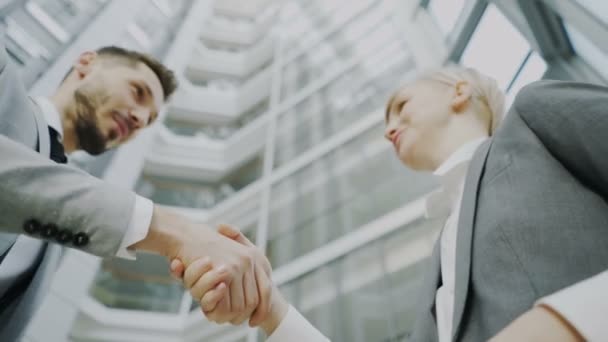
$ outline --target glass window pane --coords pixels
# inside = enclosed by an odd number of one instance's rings
[[[438,26],[445,36],[449,38],[460,16],[466,0],[431,0],[429,4],[428,9],[435,20]]]
[[[431,177],[408,170],[396,158],[392,149],[382,136],[382,125],[378,125],[363,133],[344,145],[273,186],[271,193],[271,209],[269,219],[269,239],[267,252],[273,265],[277,267],[328,243],[356,229],[426,193],[435,187],[435,180]]]
[[[541,79],[547,69],[547,63],[541,56],[536,53],[532,53],[523,66],[520,72],[516,78],[513,82],[507,93],[507,99],[506,108],[508,109],[512,103],[515,97],[521,88],[530,83]]]
[[[156,176],[142,175],[136,185],[136,192],[142,196],[149,198],[156,203],[163,205],[188,208],[208,209],[213,207],[236,193],[259,178],[261,174],[261,168],[262,166],[260,158],[254,158],[239,168],[226,175],[221,181],[213,182],[205,182],[186,179],[180,179]]]
[[[401,341],[410,335],[416,316],[416,299],[422,277],[425,271],[426,261],[431,248],[431,238],[438,230],[438,222],[434,221],[418,220],[402,227],[380,240],[373,242],[353,251],[334,261],[281,286],[281,291],[292,305],[296,307],[311,323],[334,342]]]
[[[306,46],[323,39],[323,36],[333,27],[338,27],[347,23],[353,18],[366,10],[375,3],[379,2],[376,0],[361,0],[357,1],[341,0],[336,0],[332,1],[322,1],[288,2],[285,5],[285,10],[283,18],[281,20],[282,33],[286,38],[282,48],[288,56]]]
[[[234,122],[227,124],[204,124],[178,120],[172,118],[171,114],[167,115],[164,123],[167,128],[174,133],[181,136],[199,137],[203,137],[214,140],[225,140],[231,137],[242,128],[247,126],[267,112],[269,105],[268,99],[263,101],[247,111]]]
[[[608,1],[604,0],[575,0],[578,2],[600,19],[608,24]]]
[[[81,25],[98,11],[104,3],[102,1],[88,0],[65,0],[61,1],[51,0],[30,0],[26,5],[27,11],[58,39],[63,42],[66,43],[72,34],[76,34]]]
[[[307,52],[286,65],[283,70],[281,98],[286,99],[329,72],[336,69],[355,56],[361,57],[372,54],[375,50],[399,41],[398,33],[387,18],[388,14],[383,7],[375,7],[374,9],[358,17],[340,30],[325,38],[322,43],[316,45]]]
[[[484,14],[469,43],[461,59],[461,64],[476,69],[481,72],[496,79],[499,85],[502,89],[506,90],[530,50],[530,47],[527,41],[521,34],[497,8],[495,5],[489,5]]]
[[[413,58],[403,52],[399,46],[390,46],[377,54],[379,58],[372,56],[365,62],[351,69],[281,115],[278,119],[275,158],[275,167],[281,166],[340,131],[357,120],[383,106],[387,96],[399,84],[410,75],[414,68]]]
[[[180,308],[184,292],[182,284],[174,280],[168,272],[169,268],[166,258],[148,254],[140,254],[135,262],[117,258],[104,260],[90,291],[91,296],[107,307],[118,309],[149,311],[168,313],[178,313]]]

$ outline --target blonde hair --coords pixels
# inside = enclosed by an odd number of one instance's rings
[[[416,79],[419,81],[424,80],[435,81],[450,86],[456,86],[459,82],[466,81],[471,86],[474,103],[480,109],[489,114],[490,120],[489,134],[493,135],[504,117],[505,111],[505,94],[498,86],[497,82],[492,78],[482,74],[473,68],[455,67],[450,66],[424,73]],[[387,111],[389,111],[398,91],[389,99],[387,106]]]

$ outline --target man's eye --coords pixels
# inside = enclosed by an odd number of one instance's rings
[[[134,86],[135,96],[136,94],[137,99],[142,99],[143,95],[143,89],[139,86]]]

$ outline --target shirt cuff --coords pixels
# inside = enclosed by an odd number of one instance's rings
[[[290,306],[287,313],[279,325],[272,334],[268,337],[267,342],[301,341],[312,342],[328,342],[330,341],[313,326],[294,308]]]
[[[573,326],[586,340],[593,341],[599,341],[605,339],[608,334],[608,326],[605,321],[608,316],[608,296],[605,295],[605,291],[608,287],[608,270],[604,272],[568,287],[546,297],[540,299],[537,304],[543,304],[550,307],[557,312]]]
[[[118,257],[126,259],[134,260],[136,255],[134,250],[128,247],[144,239],[148,234],[153,212],[153,203],[149,199],[136,195],[136,198],[133,212],[126,232],[122,240],[116,255]]]

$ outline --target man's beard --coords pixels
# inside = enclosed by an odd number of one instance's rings
[[[75,91],[74,95],[76,106],[76,111],[75,130],[78,141],[79,147],[83,150],[92,155],[99,155],[106,151],[107,145],[106,138],[100,129],[98,120],[96,116],[96,107],[91,96],[87,95],[83,89],[80,88]],[[104,96],[100,96],[100,101]]]

